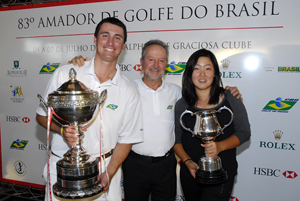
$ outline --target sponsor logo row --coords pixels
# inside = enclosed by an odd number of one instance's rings
[[[266,106],[262,110],[262,112],[275,112],[286,113],[296,104],[299,99],[295,98],[284,98],[279,97],[274,100],[269,101]],[[166,66],[165,74],[170,75],[181,75],[184,70],[186,66],[186,62],[178,62],[177,64],[173,61]],[[224,70],[223,72],[220,72],[222,78],[242,78],[242,72],[227,71],[228,67],[229,67],[230,61],[226,59],[221,61],[221,65]],[[24,96],[22,86],[14,86],[10,85],[11,89],[12,95],[11,101],[15,103],[22,103],[24,100]],[[49,62],[40,69],[40,74],[51,74],[59,67],[59,63],[51,63]],[[142,66],[139,64],[134,65],[128,64],[120,64],[120,71],[130,71],[132,70],[137,71],[142,71]],[[17,71],[14,73],[10,72],[7,74],[11,76],[16,75],[27,75],[27,73],[22,73],[19,64],[19,60],[14,60],[14,69]],[[278,72],[284,72],[284,71],[288,72],[293,71],[298,72],[300,67],[278,67]]]
[[[221,72],[220,73],[222,78],[242,78],[242,72],[226,71],[228,70],[230,65],[230,61],[226,59],[225,59],[221,61],[220,70],[225,70]],[[7,76],[12,77],[27,77],[28,72],[27,70],[23,70],[20,66],[20,60],[14,60],[13,62],[13,66],[11,70],[7,70]],[[181,62],[175,63],[177,62],[173,61],[171,63],[167,65],[166,69],[165,74],[169,75],[176,74],[180,74],[184,71],[186,64],[186,62]],[[52,63],[48,62],[48,63],[42,66],[39,72],[39,74],[52,74],[59,67],[60,63]],[[122,71],[129,71],[133,70],[138,71],[142,71],[142,68],[140,64],[133,65],[131,64],[119,64],[121,72]],[[278,72],[300,72],[300,67],[278,67]],[[264,67],[268,69],[265,71],[271,71],[274,69],[271,67]]]
[[[296,151],[297,147],[295,143],[291,142],[279,142],[281,139],[283,135],[283,132],[279,130],[275,130],[273,133],[275,141],[269,140],[270,141],[265,141],[261,140],[258,142],[257,143],[257,147],[261,149],[268,149],[281,150],[292,151]],[[28,140],[22,140],[18,139],[14,141],[13,141],[10,147],[11,149],[24,150],[24,149],[28,143]],[[39,150],[47,150],[46,145],[42,144],[39,144],[38,147]]]
[[[256,147],[260,149],[269,149],[283,151],[283,152],[290,151],[296,151],[297,147],[296,143],[292,142],[280,142],[284,137],[284,132],[280,130],[275,130],[270,134],[273,136],[273,140],[261,140],[257,142],[256,143]],[[282,176],[289,179],[294,179],[299,176],[297,175],[299,174],[292,170],[282,170],[277,168],[261,167],[254,167],[253,170],[253,174],[259,176],[279,177]],[[29,143],[29,140],[16,139],[16,140],[11,143],[10,148],[10,149],[22,151],[26,148]],[[35,144],[37,150],[44,151],[48,150],[46,144],[37,144],[36,146]],[[13,118],[15,121],[15,119],[19,119],[19,121],[16,120],[15,122],[22,122],[21,117],[17,117],[19,118]],[[10,119],[12,118],[8,118],[6,119]]]
[[[288,113],[294,106],[299,100],[298,98],[287,98],[283,99],[282,97],[279,97],[274,100],[271,100],[263,107],[261,112],[268,113],[268,112],[277,113]],[[11,96],[10,101],[14,103],[23,103],[25,99],[22,86],[12,86],[11,84],[10,89],[11,87]],[[18,122],[20,121],[20,117],[8,116],[6,117],[11,119],[7,119],[7,121],[14,122]],[[110,109],[115,109],[114,107],[109,105],[108,107],[112,108]],[[22,119],[24,122],[25,120],[24,118],[24,120]],[[29,122],[28,120],[27,124]]]
[[[253,171],[253,175],[257,176],[276,177],[283,177],[287,179],[295,179],[299,176],[298,175],[295,171],[289,170],[284,170],[268,168],[260,167],[254,167]],[[14,164],[14,169],[16,174],[21,177],[25,175],[26,173],[26,163],[20,160],[16,160]]]
[[[20,60],[15,60],[14,63],[14,67],[10,70],[7,71],[7,76],[12,77],[26,77],[27,75],[27,70],[22,70],[22,68],[20,66]],[[167,65],[165,73],[168,74],[178,73],[182,73],[184,71],[186,64],[185,62],[178,62],[177,65],[174,61]],[[40,70],[39,74],[53,74],[55,70],[59,67],[60,63],[52,63],[52,65],[49,61],[45,66],[44,64]],[[120,70],[123,71],[129,71],[133,70],[138,71],[142,71],[142,68],[140,64],[133,65],[131,64],[119,64]]]

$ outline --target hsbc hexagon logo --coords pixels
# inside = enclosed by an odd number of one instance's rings
[[[292,179],[294,179],[298,176],[296,172],[292,171],[286,171],[283,173],[284,177]]]
[[[229,201],[239,201],[239,199],[235,197],[231,196],[231,200]]]
[[[141,64],[138,64],[133,67],[135,71],[142,71],[142,67]]]
[[[30,121],[31,120],[27,117],[23,117],[22,120],[24,123],[29,123]]]
[[[23,118],[20,116],[6,116],[6,121],[8,122],[19,123],[23,122],[24,123],[29,123],[30,121],[29,117],[23,117]]]

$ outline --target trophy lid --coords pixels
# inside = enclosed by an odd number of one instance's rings
[[[52,93],[55,94],[81,94],[90,93],[93,91],[88,88],[81,82],[76,79],[76,72],[72,67],[69,72],[69,81],[66,82],[61,85],[57,90]]]
[[[100,103],[99,94],[97,91],[93,91],[85,86],[84,84],[76,79],[76,72],[72,67],[69,72],[69,80],[62,84],[57,90],[53,92],[48,95],[48,103],[50,107],[54,107],[55,108],[79,106],[79,107],[96,105]]]

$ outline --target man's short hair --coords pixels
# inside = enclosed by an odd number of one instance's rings
[[[100,21],[96,27],[94,34],[95,37],[97,38],[99,31],[101,27],[104,23],[108,23],[118,26],[122,28],[124,33],[124,44],[127,40],[127,31],[126,27],[124,23],[118,19],[113,17],[109,17],[107,18],[106,18]]]
[[[152,39],[145,43],[142,49],[141,59],[144,60],[146,53],[147,46],[148,47],[152,45],[158,45],[164,48],[166,52],[166,58],[167,56],[166,60],[167,59],[166,61],[168,62],[169,52],[169,48],[167,44],[162,41],[158,39]]]

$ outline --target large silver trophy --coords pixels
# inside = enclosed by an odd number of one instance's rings
[[[69,72],[69,80],[60,86],[57,90],[48,95],[48,100],[47,104],[39,94],[38,96],[44,105],[48,108],[52,108],[54,112],[53,119],[64,126],[75,125],[78,131],[79,140],[77,141],[75,146],[71,147],[64,155],[64,157],[57,162],[57,181],[53,186],[53,193],[58,197],[68,199],[86,198],[89,197],[94,196],[102,192],[101,181],[97,180],[99,173],[98,159],[91,156],[82,146],[84,134],[81,130],[81,126],[88,124],[94,117],[98,110],[104,102],[107,95],[107,90],[102,91],[100,95],[97,91],[93,91],[89,89],[82,83],[76,80],[76,71],[72,68]]]
[[[217,136],[224,132],[222,131],[231,124],[233,119],[233,114],[231,110],[225,106],[224,106],[217,110],[213,110],[199,111],[194,113],[188,110],[186,110],[181,114],[180,118],[180,122],[183,128],[191,133],[195,136],[202,139],[203,142],[206,143],[214,142]],[[210,157],[204,156],[200,158],[199,164],[199,168],[196,173],[196,181],[203,184],[216,184],[225,182],[228,178],[227,173],[222,167],[221,159],[218,156],[214,157]],[[229,111],[231,115],[231,119],[228,124],[224,125],[222,129],[216,117],[216,113],[220,113],[224,109]],[[182,121],[182,117],[186,114],[190,114],[191,116],[195,115],[196,117],[195,125],[193,131],[189,128],[186,128]]]

